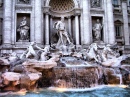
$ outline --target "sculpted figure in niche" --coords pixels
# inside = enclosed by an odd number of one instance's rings
[[[20,39],[18,40],[29,40],[29,27],[27,26],[27,22],[26,17],[23,17],[23,19],[20,24],[18,30],[17,28],[17,33],[18,31],[20,35]]]
[[[93,35],[94,33],[94,37],[96,41],[100,41],[101,39],[101,34],[102,26],[99,19],[97,19],[97,20],[93,27],[93,33],[94,31]]]
[[[91,6],[94,7],[100,7],[100,0],[92,0],[91,2]]]
[[[59,37],[57,44],[57,46],[63,45],[67,45],[67,41],[70,45],[71,43],[68,33],[67,33],[64,21],[64,17],[61,17],[61,20],[54,23],[53,29],[54,27],[57,31],[57,33]]]

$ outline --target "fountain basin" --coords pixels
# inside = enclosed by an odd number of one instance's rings
[[[74,57],[61,57],[60,59],[60,63],[64,64],[65,67],[92,67],[94,65],[89,64],[89,63],[81,59]]]

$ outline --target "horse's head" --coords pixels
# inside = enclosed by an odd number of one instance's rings
[[[97,43],[93,43],[92,45],[91,43],[91,48],[93,48],[96,52],[98,48],[97,46]]]
[[[49,52],[49,48],[51,48],[49,46],[45,46],[44,50],[45,52]]]
[[[111,44],[110,46],[109,44],[105,46],[104,49],[104,50],[108,52],[112,52],[112,49],[110,48]]]

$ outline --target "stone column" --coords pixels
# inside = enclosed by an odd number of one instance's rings
[[[12,18],[11,19],[12,15],[12,0],[4,0],[4,12],[3,17],[4,15],[3,22],[3,43],[6,44],[11,44],[11,32],[12,34],[11,30],[12,26],[11,24],[12,20],[11,22]]]
[[[35,38],[35,10],[36,9],[32,10],[31,15],[30,19],[31,18],[30,20],[32,24],[30,24],[30,32],[31,30],[30,35],[30,41],[36,41]],[[31,2],[32,8],[35,8],[35,0],[32,0]]]
[[[79,20],[77,14],[75,17],[75,33],[76,39],[75,37],[76,41],[76,45],[79,45]]]
[[[91,27],[90,22],[90,8],[89,1],[91,0],[83,0],[82,2],[83,6],[82,4],[83,8],[83,15],[82,13],[83,21],[83,44],[90,44],[91,40],[92,37],[90,31],[91,33],[90,29],[90,25]]]
[[[16,17],[15,6],[16,2],[12,2],[12,26],[11,31],[12,29],[11,36],[11,40],[12,40],[11,44],[14,45],[16,41],[17,35],[17,30],[16,23],[17,21],[16,20],[17,18]]]
[[[2,18],[0,18],[0,45],[2,42],[2,22],[3,22]]]
[[[68,17],[68,24],[69,34],[71,35],[72,34],[71,31],[71,17]]]
[[[38,43],[42,43],[43,36],[42,35],[42,25],[41,27],[42,19],[42,11],[41,7],[42,9],[41,4],[41,0],[35,0],[35,41]]]
[[[50,29],[49,34],[50,32],[49,37],[52,37],[53,33],[53,18],[54,17],[50,16],[50,22],[49,27],[50,25]],[[54,41],[51,41],[54,39],[50,38],[50,42],[49,40],[50,44]]]
[[[108,24],[108,31],[109,35],[108,33],[109,37],[109,40],[108,40],[110,44],[114,44],[115,42],[115,35],[114,26],[114,22],[113,11],[112,0],[106,0],[107,6],[107,12],[106,16],[107,14]]]
[[[51,28],[50,30],[50,34],[51,32],[52,34],[53,24],[52,20],[53,22],[52,17],[52,16],[50,16],[50,24],[49,24]]]
[[[105,43],[109,43],[108,38],[109,38],[108,35],[109,35],[108,32],[108,25],[107,12],[107,0],[104,0],[104,7],[105,13],[103,25],[103,29],[104,33],[103,32],[104,35],[103,40]]]
[[[2,35],[2,21],[3,21],[1,17],[0,19],[0,35]]]
[[[45,16],[45,44],[48,45],[49,45],[49,15],[47,13]]]
[[[123,2],[122,1],[122,6],[123,18],[124,28],[123,26],[124,30],[124,34],[125,40],[125,45],[129,45],[129,40],[130,42],[129,37],[129,32],[128,19],[127,7],[127,3]]]

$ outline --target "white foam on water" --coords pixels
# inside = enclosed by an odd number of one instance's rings
[[[89,88],[63,88],[53,87],[49,87],[48,90],[50,90],[60,92],[78,92],[91,91],[98,89],[101,89],[107,86],[105,85],[100,85],[95,87]]]
[[[118,85],[116,85],[112,84],[114,85],[111,84],[109,85],[105,85],[108,87],[115,87],[124,88],[128,88],[130,86],[126,85],[120,85],[122,84]]]
[[[111,87],[115,87],[124,88],[128,88],[128,86],[126,85],[100,85],[90,88],[63,88],[53,87],[49,87],[48,90],[50,90],[58,92],[80,92],[91,91],[104,88]]]

